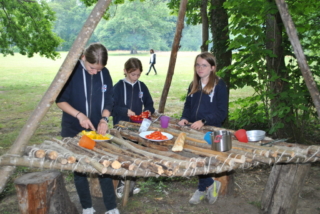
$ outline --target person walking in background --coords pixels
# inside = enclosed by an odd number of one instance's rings
[[[192,82],[189,87],[181,119],[178,123],[181,127],[191,122],[191,128],[196,129],[200,129],[202,126],[207,125],[221,127],[227,115],[228,107],[228,95],[226,83],[216,75],[216,65],[214,56],[211,53],[205,52],[198,55],[195,60],[194,67],[194,77]],[[188,202],[192,204],[199,204],[201,200],[206,197],[210,204],[213,204],[217,199],[221,184],[219,181],[213,180],[210,175],[200,175],[199,178],[198,188]]]
[[[113,84],[108,69],[104,67],[107,63],[108,57],[107,49],[101,43],[92,43],[84,51],[81,57],[77,63],[70,77],[55,101],[57,105],[63,112],[62,117],[62,126],[61,137],[74,137],[83,130],[93,130],[100,134],[105,135],[108,129],[108,118],[112,112],[113,104]],[[92,208],[92,203],[87,174],[74,172],[74,180],[76,188],[84,214],[92,214],[96,211]],[[116,198],[113,185],[112,180],[108,175],[98,175],[99,180],[103,196],[103,200],[107,211],[105,214],[119,214],[119,210],[117,209]]]
[[[112,114],[113,118],[113,124],[116,125],[118,124],[120,120],[125,121],[130,121],[130,116],[139,115],[144,111],[148,111],[150,115],[154,113],[155,110],[153,105],[154,103],[147,87],[143,82],[139,81],[139,79],[143,70],[141,61],[137,58],[129,58],[125,63],[124,68],[124,72],[125,78],[117,82],[114,86],[114,106]],[[124,181],[120,180],[116,189],[116,196],[121,199],[123,195],[124,185]],[[135,183],[133,180],[130,185],[130,194],[136,194],[140,192],[139,188],[135,187]]]
[[[150,66],[148,72],[145,74],[148,75],[151,70],[151,68],[153,68],[156,76],[157,74],[157,72],[154,65],[156,64],[156,54],[155,54],[153,49],[150,49],[150,63],[149,61]]]

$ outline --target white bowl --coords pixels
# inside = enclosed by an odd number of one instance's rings
[[[262,130],[249,130],[251,131],[247,131],[246,133],[249,141],[259,141],[264,139],[265,137],[266,132]]]

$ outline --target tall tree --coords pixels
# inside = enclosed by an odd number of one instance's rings
[[[231,87],[235,88],[247,85],[253,87],[255,91],[254,96],[243,99],[241,103],[238,103],[241,107],[233,112],[231,118],[238,121],[236,127],[259,128],[267,129],[275,137],[289,137],[293,141],[303,143],[305,131],[312,124],[308,122],[316,115],[315,109],[308,91],[301,75],[301,71],[297,65],[291,46],[279,15],[279,13],[274,1],[264,0],[249,1],[247,0],[228,0],[224,5],[227,9],[231,17],[231,22],[229,28],[234,36],[230,44],[230,48],[238,51],[233,54],[234,62],[232,66]],[[319,33],[312,34],[317,27],[310,25],[315,23],[320,14],[317,8],[319,8],[319,1],[312,0],[307,2],[288,1],[290,10],[296,24],[298,32],[313,74],[319,78],[319,58],[317,52],[319,52],[319,44],[313,43],[319,39]],[[312,18],[306,15],[301,16],[303,7],[303,14],[312,14]]]
[[[200,8],[201,13],[202,29],[202,39],[201,52],[207,52],[208,50],[209,31],[209,20],[207,10],[208,0],[202,0],[201,3],[201,10]]]
[[[97,35],[100,40],[105,42],[108,44],[108,48],[112,49],[116,48],[129,49],[132,53],[136,53],[138,49],[147,49],[151,48],[159,50],[160,49],[167,49],[168,45],[163,37],[172,32],[175,26],[176,18],[169,15],[169,11],[164,1],[158,0],[140,2],[139,0],[135,0],[118,6],[115,12],[115,16],[99,26],[97,30]]]
[[[36,53],[38,53],[43,56],[53,59],[59,55],[55,50],[62,41],[56,34],[52,32],[53,22],[55,19],[54,13],[45,1],[27,0],[0,0],[1,9],[0,10],[0,53],[6,55],[10,54],[14,56],[15,48],[22,54],[31,57]]]
[[[65,41],[59,46],[58,50],[63,51],[68,51],[71,47],[73,43],[90,13],[93,7],[86,7],[83,3],[78,0],[67,0],[69,1],[61,0],[55,0],[50,2],[49,1],[49,6],[55,11],[57,18],[54,27],[53,31],[60,37]],[[95,34],[90,37],[89,43],[97,40]]]

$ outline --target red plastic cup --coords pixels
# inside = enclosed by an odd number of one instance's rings
[[[244,129],[240,129],[238,130],[234,133],[234,134],[238,141],[241,142],[247,143],[248,142],[248,138],[246,132],[246,130]]]

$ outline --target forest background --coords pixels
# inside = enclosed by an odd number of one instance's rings
[[[275,138],[289,138],[291,142],[295,142],[313,144],[319,142],[319,121],[317,117],[316,110],[299,68],[275,2],[271,0],[189,0],[187,7],[185,25],[180,44],[180,51],[196,50],[211,51],[216,57],[218,73],[226,82],[230,89],[240,89],[246,86],[252,87],[254,92],[252,96],[242,98],[230,103],[229,117],[224,126],[235,129],[242,128],[249,129],[256,128],[265,130]],[[1,36],[1,52],[4,56],[18,52],[31,57],[36,53],[49,58],[56,58],[60,54],[56,51],[68,50],[74,41],[96,0],[75,0],[65,1],[61,0],[23,1],[1,1],[3,8],[1,15],[4,21],[0,26],[6,33]],[[100,42],[106,45],[109,50],[127,50],[133,54],[152,48],[158,51],[169,51],[172,44],[180,1],[176,0],[126,0],[114,0],[88,42]],[[288,7],[296,28],[313,77],[319,86],[320,69],[319,68],[320,22],[318,9],[320,2],[316,0],[305,2],[287,0]]]
[[[267,131],[269,136],[276,138],[289,138],[288,142],[320,144],[320,124],[308,90],[303,79],[280,16],[274,1],[270,0],[189,0],[183,33],[180,44],[179,55],[185,51],[211,51],[217,58],[219,76],[226,81],[232,94],[236,91],[243,91],[238,98],[230,97],[229,116],[223,127],[234,129],[262,129]],[[69,50],[91,10],[97,0],[54,0],[40,1],[14,0],[10,1],[0,0],[2,6],[0,28],[0,49],[2,62],[1,89],[0,97],[2,105],[1,116],[14,107],[26,105],[30,113],[41,96],[39,88],[47,88],[47,79],[41,84],[32,81],[41,70],[34,69],[38,65],[29,63],[34,60],[40,63],[50,63],[38,55],[55,60],[63,59],[65,52]],[[170,51],[175,31],[178,10],[180,1],[176,0],[157,0],[133,1],[115,0],[105,14],[105,19],[100,22],[89,42],[100,42],[106,45],[110,51],[121,50],[126,52],[115,52],[114,56],[131,56],[148,57],[147,49],[153,48],[159,56]],[[319,88],[320,71],[319,67],[320,13],[319,0],[302,1],[286,0],[313,76]],[[19,132],[15,127],[22,127],[27,111],[20,109],[0,123],[2,152],[5,152],[14,140]],[[53,109],[44,120],[43,129],[39,129],[35,135],[45,138],[52,135],[56,136],[58,132],[51,133],[50,130],[58,130],[59,121],[50,121],[49,117],[60,119]],[[184,86],[179,86],[183,92],[167,99],[183,101]],[[19,56],[7,57],[19,53],[32,58],[24,64]],[[181,69],[177,74],[189,77],[186,73],[191,71]],[[26,91],[25,100],[16,95]],[[157,84],[157,93],[161,92],[163,85]],[[180,112],[172,112],[172,116],[179,117]],[[185,57],[186,62],[192,61],[193,57]],[[22,68],[16,68],[17,63],[25,66]],[[30,82],[30,91],[25,89]],[[30,72],[24,76],[22,71]],[[35,66],[29,70],[28,65]],[[166,106],[170,109],[176,106]],[[175,90],[176,85],[170,89]]]

